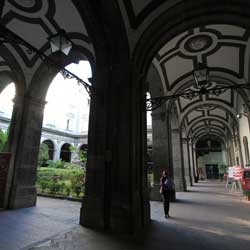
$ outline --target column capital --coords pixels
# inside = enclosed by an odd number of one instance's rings
[[[38,98],[28,95],[26,95],[25,98],[25,102],[29,103],[30,104],[34,104],[32,105],[38,106],[42,108],[44,108],[44,107],[47,103],[48,102],[42,99]]]
[[[152,112],[151,114],[152,118],[152,120],[160,120],[164,121],[166,118],[166,112],[162,112],[156,113]]]
[[[183,144],[187,144],[189,142],[189,138],[181,138],[181,143]]]
[[[24,96],[22,95],[18,95],[16,94],[14,98],[12,100],[14,104],[15,107],[17,107],[21,105],[24,98]]]
[[[174,133],[180,133],[180,129],[178,128],[173,128],[170,130]]]

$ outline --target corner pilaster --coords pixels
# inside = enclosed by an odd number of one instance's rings
[[[8,208],[19,208],[33,206],[36,204],[36,188],[35,184],[36,180],[36,172],[39,149],[43,118],[44,108],[46,102],[42,100],[34,98],[30,96],[25,96],[23,104],[22,115],[19,114],[19,118],[20,128],[16,137],[16,149],[14,162],[13,175],[10,192],[9,203]]]

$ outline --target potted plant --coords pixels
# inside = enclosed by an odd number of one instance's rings
[[[223,181],[224,174],[226,171],[227,167],[228,166],[224,164],[220,164],[219,167],[219,175],[220,181]]]
[[[250,201],[250,190],[243,190],[243,195],[246,196],[247,200]]]

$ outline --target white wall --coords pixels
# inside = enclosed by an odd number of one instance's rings
[[[243,160],[243,164],[245,167],[246,161],[244,146],[243,141],[243,137],[246,136],[248,140],[248,148],[250,153],[250,147],[249,149],[250,141],[250,133],[249,129],[248,118],[246,116],[242,115],[240,119],[238,119],[239,125],[239,129],[240,141],[242,153]]]
[[[218,167],[221,163],[222,164],[228,165],[228,163],[226,159],[226,152],[224,151],[220,152],[210,152],[207,154],[203,156],[200,156],[197,160],[197,167],[203,169],[203,173],[206,174],[205,164],[218,164]]]

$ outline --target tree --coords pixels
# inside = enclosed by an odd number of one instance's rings
[[[87,152],[79,149],[79,148],[72,146],[70,146],[70,152],[72,153],[76,153],[76,157],[72,162],[82,167],[83,168],[84,168],[87,160]]]
[[[9,129],[5,132],[1,129],[0,130],[0,152],[4,152],[6,148],[7,140],[8,142]]]
[[[42,143],[39,148],[38,164],[42,166],[46,166],[47,164],[47,162],[49,158],[49,149],[48,145],[47,145],[44,143]]]

